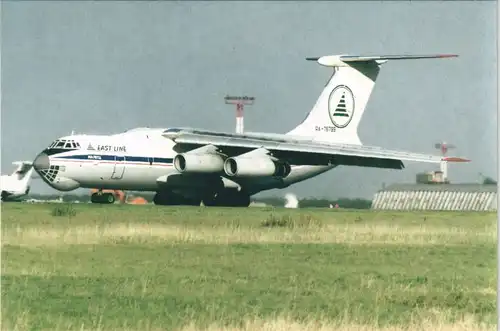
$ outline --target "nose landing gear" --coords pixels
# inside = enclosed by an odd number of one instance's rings
[[[115,197],[112,193],[108,193],[96,192],[91,195],[91,202],[94,203],[107,204],[111,204],[115,202]]]

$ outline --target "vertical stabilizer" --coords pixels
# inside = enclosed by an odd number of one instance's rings
[[[11,175],[16,181],[19,185],[24,186],[28,186],[34,170],[32,163],[33,162],[27,161],[16,161],[12,163],[18,167],[15,170]]]
[[[372,92],[382,64],[390,60],[456,57],[456,55],[400,55],[378,56],[362,56],[334,55],[306,59],[315,61],[324,66],[333,68],[333,73],[315,104],[302,123],[286,134],[297,136],[310,137],[314,140],[334,143],[361,144],[358,134],[358,127]]]
[[[16,161],[12,163],[17,166],[16,170],[12,174],[8,175],[2,175],[0,184],[1,188],[1,200],[4,201],[14,200],[20,197],[29,193],[30,187],[30,183],[31,179],[34,169],[31,162],[27,161]]]

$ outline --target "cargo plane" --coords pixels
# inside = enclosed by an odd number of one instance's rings
[[[34,168],[31,161],[16,161],[12,164],[18,167],[9,175],[1,175],[0,179],[1,197],[1,201],[18,201],[28,194],[30,190],[30,185]]]
[[[382,64],[391,60],[428,59],[456,57],[456,55],[402,55],[370,56],[332,55],[306,59],[334,70],[315,104],[306,117],[297,127],[285,134],[247,132],[243,133],[230,133],[191,128],[136,128],[120,133],[108,135],[95,135],[77,134],[56,139],[34,159],[34,168],[47,184],[60,191],[69,191],[81,188],[97,188],[101,190],[93,194],[91,200],[96,203],[114,203],[114,196],[102,190],[127,190],[156,192],[153,203],[160,205],[191,205],[249,207],[251,196],[264,190],[285,188],[291,185],[319,175],[339,166],[351,166],[393,169],[404,169],[403,161],[438,163],[445,161],[444,157],[391,150],[363,145],[358,136],[358,128]],[[467,159],[455,158],[454,161]]]

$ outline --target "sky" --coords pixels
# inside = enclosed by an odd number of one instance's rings
[[[235,107],[223,103],[225,94],[255,96],[255,104],[245,108],[245,131],[285,133],[295,127],[313,106],[332,70],[306,60],[306,57],[339,54],[421,54],[447,53],[458,54],[458,58],[437,60],[390,61],[383,66],[359,127],[359,135],[363,144],[422,153],[439,153],[433,145],[444,140],[457,146],[451,153],[470,158],[472,163],[449,165],[449,176],[452,183],[479,182],[481,173],[496,179],[497,148],[496,57],[496,1],[421,2],[389,1],[257,2],[206,1],[194,2],[121,2],[1,1],[1,174],[13,171],[12,161],[31,159],[57,137],[75,133],[113,134],[135,127],[168,127],[183,126],[235,132]],[[282,195],[292,191],[300,197],[370,197],[384,185],[415,182],[416,172],[439,169],[437,164],[407,163],[404,170],[371,169],[356,167],[341,167],[283,190],[267,191],[265,195]],[[32,192],[57,193],[39,179],[32,182]]]

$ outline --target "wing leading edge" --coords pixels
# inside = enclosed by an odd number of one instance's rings
[[[178,144],[196,146],[211,145],[216,146],[225,154],[233,156],[256,149],[265,149],[273,156],[297,165],[327,165],[332,164],[393,169],[404,169],[403,161],[434,163],[439,163],[446,160],[438,156],[382,149],[383,148],[362,145],[330,144],[314,142],[310,140],[298,140],[283,136],[274,138],[268,136],[260,138],[256,135],[244,136],[235,134],[200,131],[184,132],[180,131],[174,136],[166,136]],[[461,158],[455,158],[454,163],[459,161],[466,162],[470,160]]]

